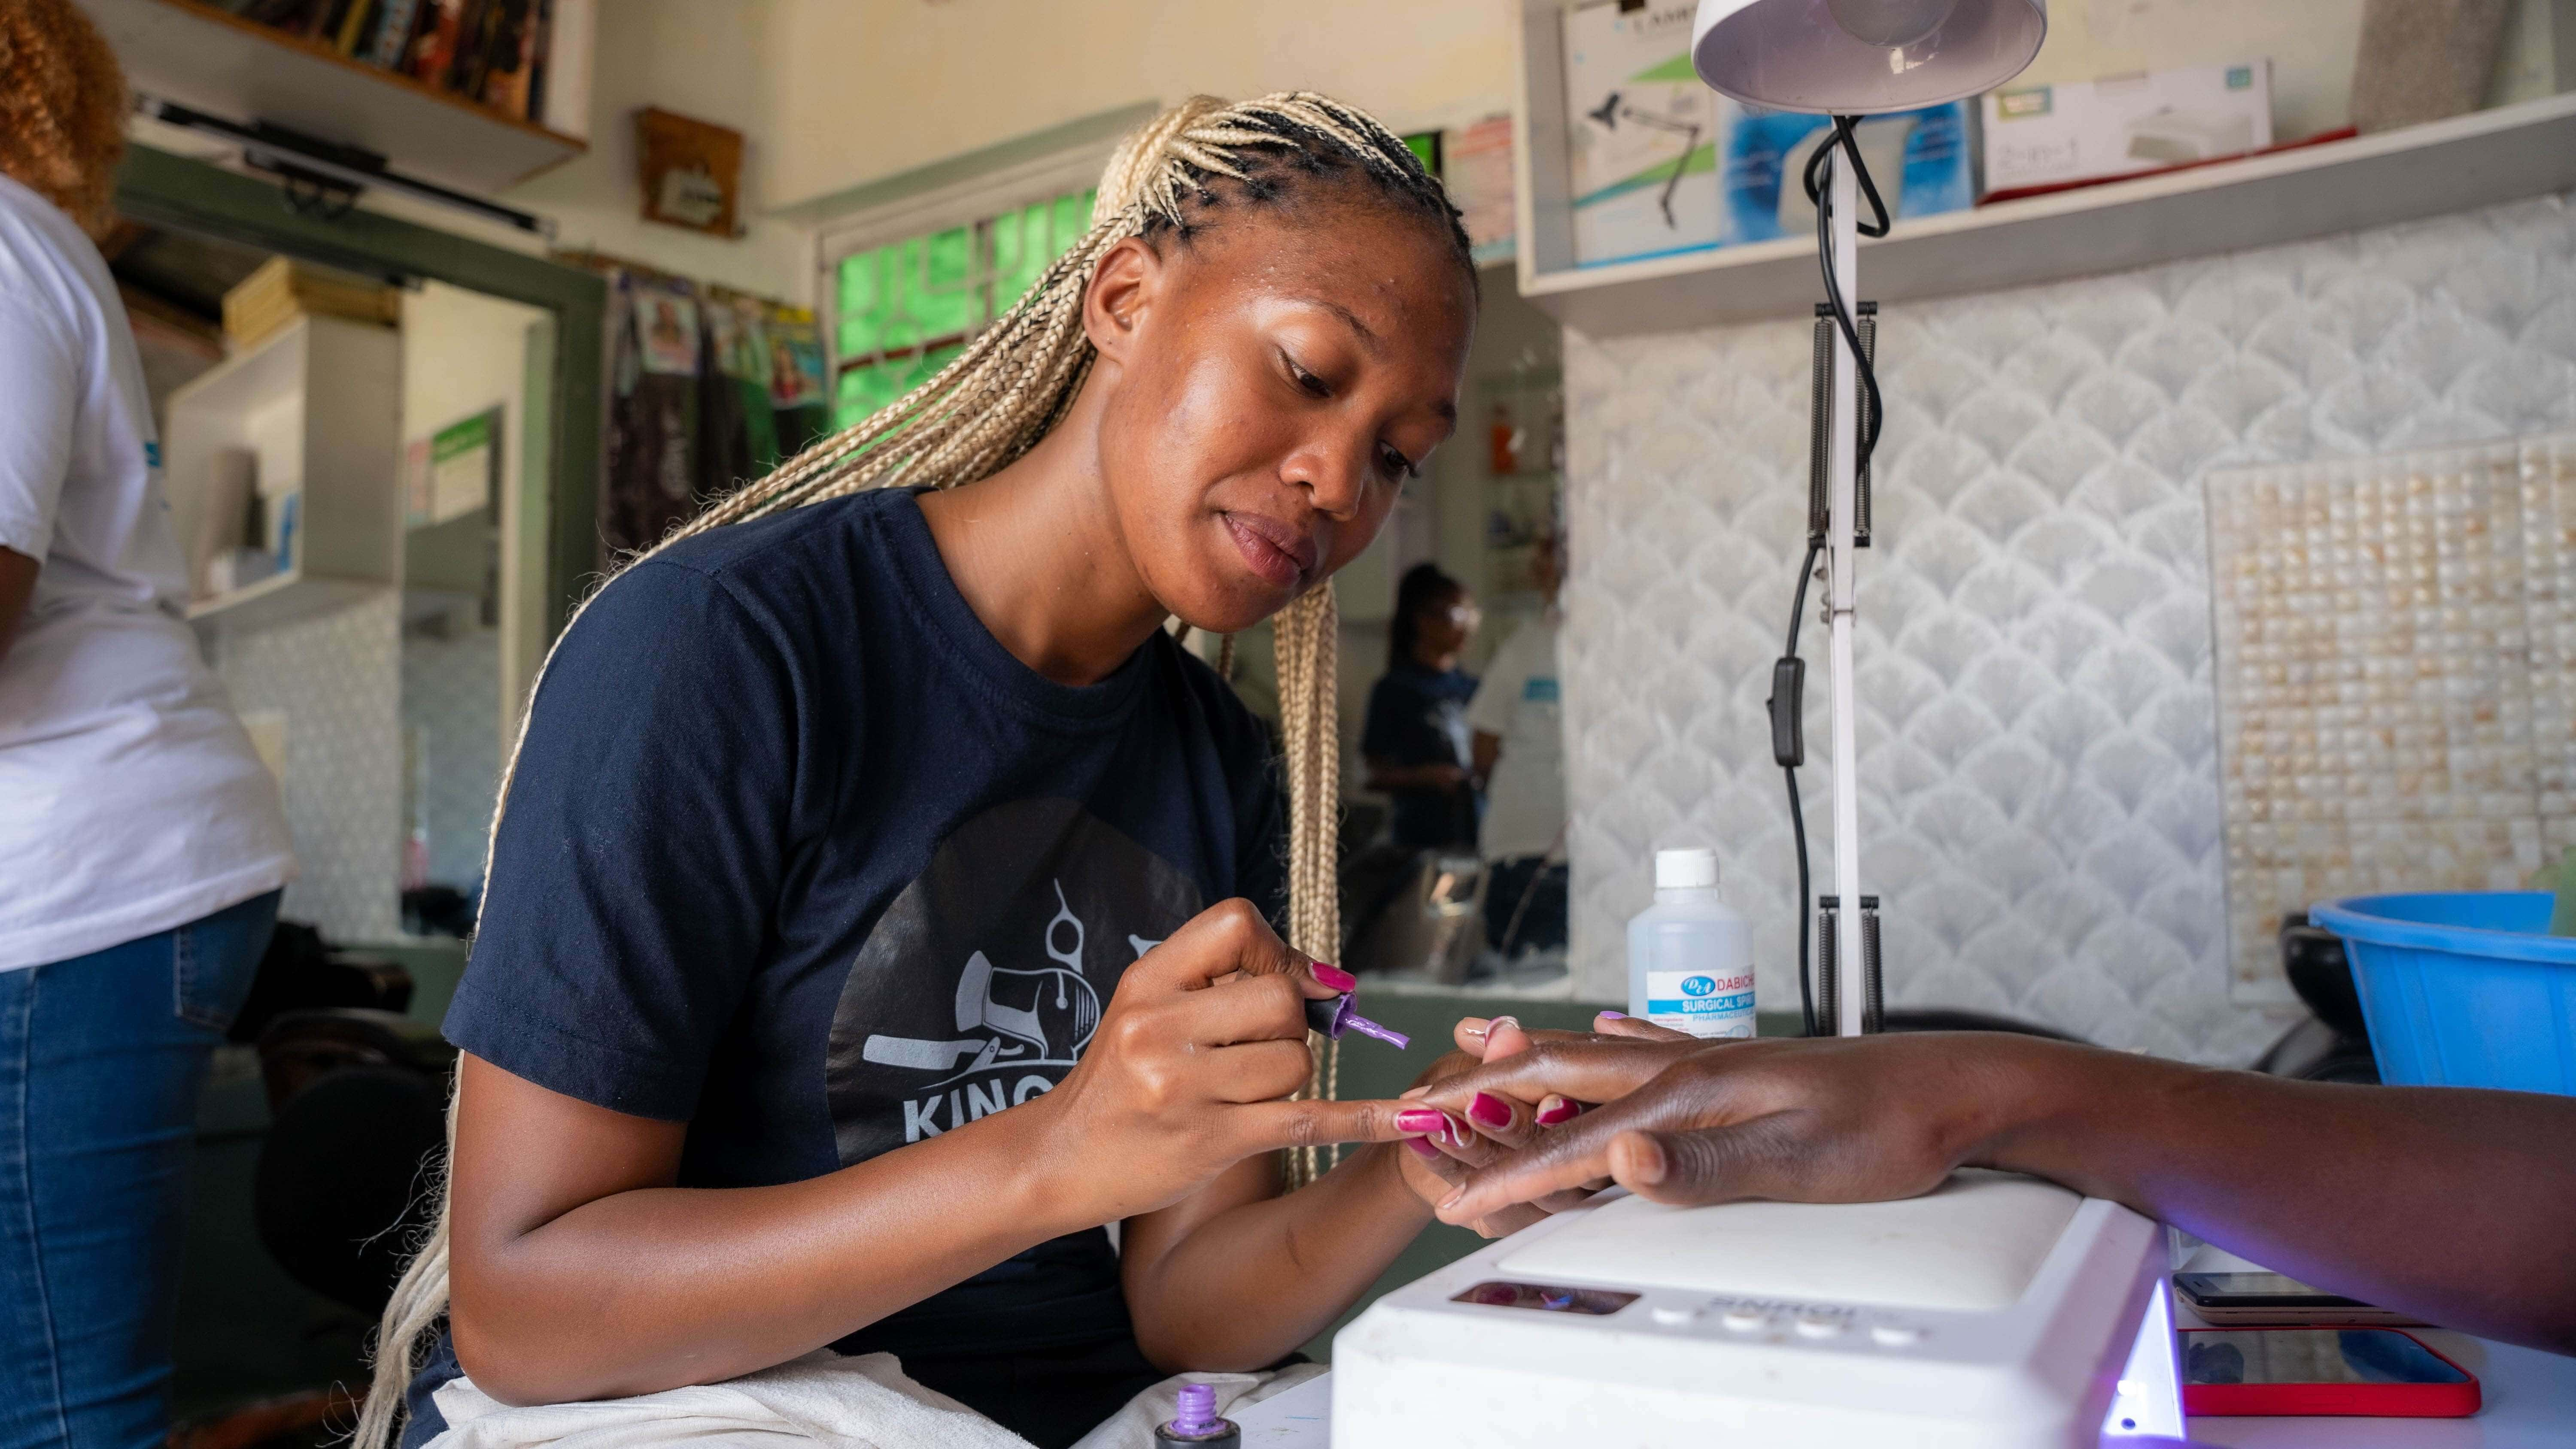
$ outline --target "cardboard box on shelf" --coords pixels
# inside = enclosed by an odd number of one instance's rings
[[[2007,87],[1981,97],[1984,158],[1982,191],[1990,193],[2111,178],[2254,152],[2273,142],[2268,59],[2235,64],[2193,67],[2051,85]]]
[[[1827,118],[1810,114],[1755,111],[1728,100],[1723,106],[1724,158],[1721,187],[1729,242],[1748,242],[1814,233],[1815,209],[1802,184],[1808,160],[1829,135]],[[1965,102],[1864,117],[1854,129],[1866,168],[1894,221],[1965,209],[1974,203],[1975,190]]]
[[[1638,10],[1606,2],[1567,12],[1563,17],[1576,261],[1587,266],[1712,246],[1727,240],[1717,189],[1719,110],[1716,95],[1698,81],[1688,59],[1695,6],[1687,0],[1654,0]]]

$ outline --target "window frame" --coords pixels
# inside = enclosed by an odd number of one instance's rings
[[[904,177],[886,184],[900,193],[865,205],[840,209],[816,222],[814,244],[814,309],[823,342],[828,406],[838,409],[844,362],[841,350],[840,267],[848,258],[891,244],[930,237],[959,226],[973,227],[1095,185],[1121,137],[1159,109],[1146,102],[1037,136],[1007,143],[913,175],[964,167],[965,174],[906,188]],[[917,347],[891,356],[914,355],[957,340],[944,335],[923,338]],[[987,321],[958,335],[970,339],[991,323]],[[969,233],[980,249],[984,244],[981,233]],[[1057,139],[1062,132],[1077,132],[1074,139]]]

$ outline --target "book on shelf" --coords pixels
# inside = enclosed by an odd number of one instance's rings
[[[331,316],[383,326],[400,326],[400,290],[372,282],[330,274],[281,256],[273,257],[223,296],[225,337],[236,352],[254,348],[305,315]]]
[[[532,120],[544,115],[547,72],[555,17],[553,0],[209,0],[239,18],[317,43],[355,61],[404,75],[513,119]]]
[[[529,0],[493,0],[494,18],[488,43],[486,75],[477,96],[487,107],[524,120],[528,113],[529,48],[533,40],[533,7]]]
[[[347,0],[336,16],[336,29],[332,35],[333,47],[343,56],[354,57],[363,38],[369,33],[369,22],[382,0]]]
[[[414,78],[433,85],[442,84],[453,61],[460,38],[465,0],[423,0],[423,15],[404,69]]]
[[[404,55],[417,23],[420,8],[417,0],[381,0],[373,32],[359,57],[368,63],[388,70],[397,68]]]

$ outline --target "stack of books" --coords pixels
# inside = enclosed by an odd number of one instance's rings
[[[517,119],[542,121],[545,114],[545,85],[554,0],[218,0],[245,19],[329,46],[342,56],[406,76]]]
[[[325,315],[388,326],[400,324],[400,295],[396,288],[336,276],[276,256],[226,293],[222,305],[227,340],[236,352],[253,348],[304,315]]]

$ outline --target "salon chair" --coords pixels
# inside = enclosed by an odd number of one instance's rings
[[[457,1053],[431,1026],[388,1011],[362,1008],[324,1008],[282,1013],[269,1022],[257,1041],[271,1118],[254,1179],[254,1221],[264,1247],[295,1282],[369,1317],[380,1314],[409,1252],[435,1212],[434,1188],[445,1150],[445,1112]]]

